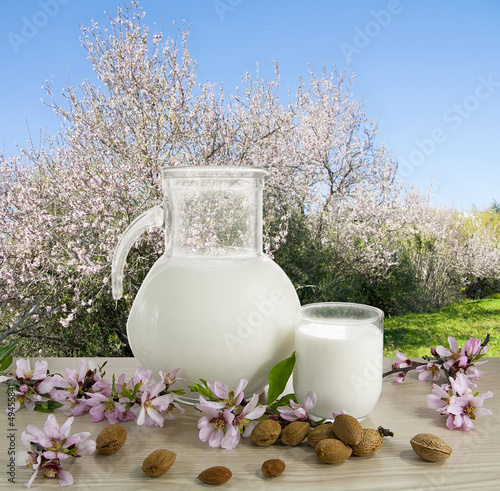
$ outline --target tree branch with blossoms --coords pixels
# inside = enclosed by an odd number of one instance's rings
[[[397,374],[395,381],[401,384],[409,372],[415,370],[419,372],[418,379],[424,381],[432,376],[433,384],[432,394],[427,395],[427,403],[430,408],[434,409],[447,416],[446,426],[450,429],[459,429],[463,431],[468,431],[474,427],[474,421],[479,417],[493,414],[490,410],[482,407],[485,400],[493,396],[493,392],[489,391],[482,395],[476,391],[478,381],[483,373],[476,367],[487,361],[479,361],[488,352],[490,335],[488,334],[483,342],[477,338],[471,338],[466,341],[463,347],[459,347],[456,339],[452,336],[448,337],[449,349],[443,346],[431,347],[431,356],[423,356],[424,362],[411,360],[401,352],[395,350],[396,359],[400,360],[393,364],[391,370],[383,374],[384,377]],[[443,374],[449,382],[441,385],[437,384]]]
[[[80,360],[78,369],[65,368],[65,374],[50,374],[47,362],[38,360],[32,369],[30,359],[17,359],[16,368],[6,375],[0,375],[0,382],[8,382],[14,389],[14,412],[24,407],[29,411],[52,411],[59,408],[65,411],[65,415],[71,417],[89,413],[91,417],[91,422],[98,422],[107,419],[110,424],[134,420],[138,425],[155,426],[163,426],[165,420],[176,420],[176,411],[182,414],[185,410],[177,403],[177,397],[184,391],[171,388],[179,378],[180,368],[169,371],[159,371],[160,382],[153,382],[153,370],[138,367],[133,378],[126,381],[124,373],[118,376],[113,375],[111,379],[105,377],[104,364],[100,367],[91,361]],[[9,366],[12,362],[11,351],[15,346],[0,349],[0,367]],[[132,412],[138,407],[138,414]]]
[[[43,477],[53,479],[58,478],[60,486],[66,486],[73,484],[72,474],[62,468],[62,462],[70,458],[77,458],[92,454],[96,448],[96,442],[88,439],[90,432],[82,432],[70,435],[71,426],[74,418],[70,417],[60,428],[54,415],[49,413],[43,430],[30,424],[22,434],[21,439],[28,452],[20,453],[18,460],[24,460],[27,466],[32,468],[34,472],[25,486],[29,489],[37,476],[40,472]]]

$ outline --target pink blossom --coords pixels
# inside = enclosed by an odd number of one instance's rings
[[[16,380],[20,387],[19,391],[16,398],[16,406],[13,410],[17,411],[23,404],[31,412],[34,408],[35,402],[44,401],[48,399],[40,397],[51,391],[50,382],[43,385],[43,381],[50,380],[48,369],[48,363],[45,361],[36,361],[34,369],[31,368],[31,364],[29,359],[18,359],[16,362],[16,368],[10,376],[0,376],[0,382],[4,382],[8,380]],[[39,388],[41,384],[41,391]]]
[[[57,478],[59,483],[61,487],[69,486],[73,484],[74,481],[71,473],[63,469],[62,468],[57,461],[53,460],[44,465],[43,468],[44,471],[43,476],[45,478],[53,479]]]
[[[344,409],[343,409],[339,412],[332,412],[332,416],[334,420],[338,415],[343,414],[347,414],[346,410]]]
[[[299,404],[292,400],[290,400],[290,406],[281,406],[277,408],[282,418],[288,421],[302,420],[308,417],[309,411],[315,407],[317,400],[317,395],[312,391],[310,391],[306,394],[303,405]]]
[[[63,405],[66,416],[78,416],[89,411],[91,406],[85,403],[87,394],[99,392],[106,396],[111,396],[111,392],[109,383],[102,379],[98,367],[94,362],[80,359],[78,371],[73,369],[65,368],[65,385],[60,384],[50,392],[50,397]]]
[[[468,362],[467,356],[458,346],[457,340],[453,337],[451,335],[448,339],[450,350],[440,345],[435,348],[437,352],[440,356],[448,358],[448,360],[443,365],[445,369],[449,370],[451,366],[456,365],[458,369],[458,367],[466,367]]]
[[[154,426],[152,425],[163,427],[165,416],[163,413],[167,412],[167,419],[172,419],[176,418],[172,414],[173,408],[177,408],[182,412],[184,411],[179,405],[174,402],[174,394],[170,393],[162,395],[158,395],[165,390],[165,385],[161,382],[154,385],[145,387],[141,397],[141,408],[137,420],[138,425]]]
[[[95,441],[89,440],[90,432],[82,432],[70,435],[71,426],[74,418],[69,418],[60,428],[54,415],[49,414],[42,430],[33,425],[28,425],[26,429],[21,436],[21,440],[28,450],[26,461],[26,465],[33,468],[34,472],[30,479],[25,485],[29,489],[39,472],[43,470],[43,477],[50,478],[58,478],[60,486],[72,485],[73,481],[72,475],[61,467],[60,463],[70,457],[79,457],[90,455],[95,451],[96,445]]]
[[[411,366],[412,363],[410,359],[405,355],[399,351],[398,350],[394,350],[397,359],[401,360],[400,361],[393,364],[393,368],[403,368]]]
[[[26,466],[33,468],[34,472],[27,483],[25,483],[25,487],[30,488],[34,480],[37,476],[39,471],[42,460],[42,456],[37,453],[31,452],[27,452]]]
[[[447,427],[450,429],[459,429],[463,431],[468,431],[474,427],[473,421],[478,417],[480,417],[493,414],[490,410],[482,407],[484,400],[493,396],[493,393],[490,391],[484,394],[475,396],[472,392],[465,394],[462,396],[454,398],[447,411],[450,415],[447,420]]]
[[[406,374],[405,372],[399,372],[395,378],[395,382],[397,383],[401,383],[405,380]]]
[[[472,381],[476,381],[480,379],[480,378],[483,374],[484,373],[475,366],[484,363],[486,363],[486,361],[483,362],[475,362],[474,365],[470,365],[465,368],[463,372],[467,377],[468,379]]]
[[[134,386],[139,383],[142,386],[146,386],[150,384],[152,380],[153,372],[153,370],[144,368],[142,367],[138,367],[135,372],[135,374],[131,382],[132,386]]]
[[[200,403],[194,406],[205,414],[199,420],[197,426],[200,430],[199,437],[202,442],[208,442],[211,447],[215,448],[219,446],[226,449],[230,449],[235,447],[239,440],[237,436],[239,432],[233,425],[235,416],[231,410],[227,409],[223,409],[224,403],[219,403],[223,407],[217,408],[212,405],[208,405],[206,400],[200,395]]]
[[[16,361],[16,366],[15,375],[16,379],[21,380],[26,383],[33,380],[41,380],[45,379],[48,375],[48,364],[45,360],[39,361],[35,361],[35,367],[32,371],[29,359],[20,359]]]
[[[481,339],[471,337],[466,342],[464,346],[464,351],[467,356],[471,359],[473,359],[479,356],[483,356],[489,349],[489,345],[483,347]]]
[[[204,396],[200,395],[199,403],[194,406],[205,414],[198,420],[199,436],[201,441],[208,441],[210,446],[231,449],[236,447],[240,441],[241,437],[247,438],[256,424],[255,420],[261,417],[266,411],[266,407],[258,404],[259,396],[255,393],[243,408],[240,404],[244,401],[244,389],[248,383],[247,379],[241,379],[233,392],[228,387],[217,380],[214,384],[206,383],[206,387],[210,390],[211,395],[218,400],[207,400]]]
[[[472,389],[476,387],[464,373],[458,373],[456,378],[450,377],[450,385],[444,385],[440,387],[434,384],[433,394],[427,396],[428,406],[439,411],[441,414],[448,415],[446,424],[449,429],[460,429],[463,431],[468,431],[474,427],[473,421],[478,417],[493,414],[490,410],[482,407],[485,399],[492,397],[493,393],[490,391],[484,394],[474,393]]]
[[[14,412],[18,411],[23,405],[27,411],[34,411],[36,402],[45,402],[49,399],[40,395],[36,393],[28,386],[24,386],[22,391],[14,391],[13,393],[15,398],[14,403]],[[27,390],[27,392],[24,391]]]
[[[208,386],[213,395],[219,399],[220,402],[225,401],[227,407],[238,406],[243,399],[244,395],[243,391],[248,383],[247,379],[240,379],[239,383],[234,391],[230,391],[227,385],[223,384],[219,381],[215,381],[214,384],[208,383]]]
[[[57,459],[46,459],[40,455],[31,452],[30,461],[26,462],[28,466],[33,468],[34,472],[29,480],[25,485],[25,487],[30,488],[41,469],[43,472],[42,476],[45,478],[52,479],[58,478],[58,481],[61,487],[69,486],[73,484],[73,477],[71,473],[61,468],[60,463]]]
[[[427,395],[427,403],[430,408],[437,410],[440,412],[445,412],[449,406],[453,393],[451,385],[444,384],[440,386],[436,384],[433,384],[432,394]]]
[[[412,361],[405,355],[397,350],[393,350],[396,356],[396,358],[401,361],[393,363],[392,368],[393,370],[397,370],[410,367],[412,366]],[[395,379],[395,383],[402,383],[406,377],[406,373],[407,372],[403,371],[398,373]]]
[[[90,422],[97,422],[101,421],[105,418],[107,418],[110,424],[116,424],[120,421],[124,422],[135,419],[135,414],[127,408],[127,404],[129,401],[125,399],[121,402],[115,400],[114,396],[108,396],[101,393],[87,393],[88,399],[85,400],[85,404],[91,407],[89,411],[91,418]]]
[[[416,369],[417,372],[419,372],[418,379],[424,381],[428,379],[431,374],[433,381],[437,382],[440,378],[442,366],[438,363],[431,361],[426,364],[418,366]]]
[[[236,415],[233,421],[233,425],[238,431],[238,435],[240,435],[244,438],[248,438],[257,423],[257,419],[261,417],[266,412],[266,406],[262,405],[258,405],[259,398],[258,394],[254,394],[249,402],[245,405],[240,413]],[[235,437],[234,448],[239,442],[239,437]]]
[[[70,436],[71,426],[73,422],[74,418],[70,417],[60,428],[54,415],[50,414],[45,422],[43,431],[33,425],[28,425],[25,432],[21,436],[23,442],[27,448],[31,448],[29,444],[34,443],[45,449],[42,456],[48,459],[55,459],[64,460],[71,456],[78,457],[84,455],[90,455],[95,449],[95,441],[84,441],[90,436],[90,432],[82,432]]]
[[[167,370],[163,371],[160,371],[159,373],[161,380],[165,385],[167,390],[170,386],[172,386],[176,381],[177,380],[184,380],[178,377],[181,370],[181,368],[177,368],[169,372]]]

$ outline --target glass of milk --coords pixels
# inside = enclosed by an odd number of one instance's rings
[[[380,396],[382,384],[383,344],[383,326],[384,312],[377,308],[362,304],[335,302],[308,304],[297,310],[295,328],[295,342],[296,362],[293,375],[294,392],[299,403],[303,402],[308,391],[313,390],[317,397],[317,405],[310,411],[312,416],[321,418],[332,419],[332,412],[339,413],[343,410],[361,421],[365,419],[374,408]]]

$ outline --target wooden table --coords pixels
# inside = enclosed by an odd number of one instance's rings
[[[500,490],[500,358],[491,358],[480,368],[485,372],[479,383],[479,392],[494,391],[494,397],[486,400],[484,405],[495,414],[477,420],[475,428],[468,432],[446,429],[445,418],[426,406],[426,395],[431,392],[431,383],[418,381],[415,373],[410,374],[404,384],[395,384],[392,377],[384,379],[382,395],[373,413],[362,423],[363,427],[377,428],[380,424],[396,433],[394,438],[387,438],[382,449],[368,457],[352,457],[342,464],[326,465],[317,460],[313,448],[305,442],[296,448],[278,444],[266,448],[258,447],[249,440],[243,440],[235,450],[213,449],[198,439],[197,421],[201,414],[190,406],[176,422],[166,422],[163,428],[139,426],[132,422],[123,423],[128,432],[128,438],[124,447],[114,455],[105,456],[96,453],[64,464],[64,468],[72,473],[75,481],[72,489],[134,490],[153,489],[211,489],[196,478],[206,468],[215,465],[224,465],[231,469],[234,477],[222,488],[237,490],[317,489],[408,490]],[[11,434],[15,434],[16,451],[24,450],[20,435],[29,423],[42,427],[47,415],[22,409],[16,413],[14,432],[8,425],[7,414],[2,411],[0,417],[2,436],[0,443],[0,488],[21,488],[33,472],[27,467],[17,468],[15,474],[15,486],[8,482],[8,451]],[[454,450],[449,460],[438,463],[430,463],[422,460],[412,451],[409,441],[416,433],[431,433],[443,438]],[[177,461],[166,474],[158,478],[149,478],[141,472],[142,461],[149,453],[159,448],[164,448],[177,452]],[[129,378],[133,375],[137,364],[134,358],[109,358],[107,366],[107,375],[125,373]],[[284,475],[272,480],[263,476],[260,469],[263,462],[271,458],[281,458],[287,465]],[[93,439],[108,422],[90,423],[89,414],[75,418],[71,432],[90,431]],[[63,371],[64,367],[77,368],[79,359],[65,358],[47,359],[51,372]],[[57,482],[38,477],[33,484],[34,489],[61,489]],[[6,407],[7,397],[3,388],[0,395],[0,408]],[[60,425],[65,421],[65,415],[60,411],[55,412]],[[388,368],[394,360],[387,358],[384,362]],[[99,365],[105,359],[94,359]]]

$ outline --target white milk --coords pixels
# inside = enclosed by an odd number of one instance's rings
[[[301,325],[295,332],[296,363],[293,378],[294,391],[299,402],[303,402],[306,393],[311,389],[316,393],[318,400],[311,414],[324,418],[332,419],[332,412],[340,412],[344,409],[347,413],[361,420],[369,414],[377,402],[380,395],[382,386],[383,332],[372,324],[350,324],[346,321],[345,325],[332,325],[311,322]]]
[[[283,271],[271,260],[264,255],[250,259],[230,260],[204,257],[185,260],[181,258],[161,258],[153,267],[142,285],[134,302],[127,325],[128,336],[134,354],[142,366],[152,368],[156,374],[161,369],[182,368],[180,376],[187,380],[175,384],[174,388],[185,388],[187,397],[196,397],[186,386],[202,378],[210,382],[219,380],[234,390],[241,377],[251,380],[244,393],[250,396],[267,384],[268,372],[276,363],[289,356],[293,350],[294,313],[300,304],[292,284]]]

